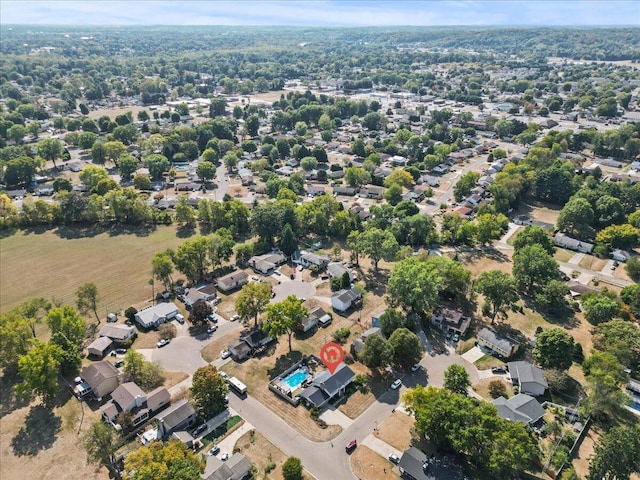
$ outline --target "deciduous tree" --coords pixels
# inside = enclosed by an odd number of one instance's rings
[[[467,389],[471,384],[468,373],[462,365],[452,364],[444,371],[444,388],[452,392],[467,395]]]
[[[492,270],[481,273],[476,283],[476,290],[483,295],[488,306],[487,312],[493,325],[496,317],[499,315],[504,318],[506,318],[508,310],[514,308],[519,298],[517,293],[515,281],[509,274],[498,270]],[[483,305],[483,312],[486,310]]]
[[[636,426],[617,426],[612,428],[601,436],[595,447],[595,453],[590,459],[588,480],[615,479],[621,480],[630,478],[632,474],[640,472],[640,429]]]
[[[532,353],[537,363],[543,368],[547,368],[561,370],[566,370],[571,366],[575,345],[573,337],[561,328],[553,328],[543,332],[537,336],[535,346]]]
[[[30,399],[38,396],[47,408],[52,406],[58,392],[58,377],[60,370],[60,360],[63,355],[62,349],[54,344],[41,342],[36,339],[32,339],[32,347],[25,355],[21,356],[18,362],[18,374],[22,378],[22,382],[15,386],[16,392],[22,399]]]
[[[309,315],[308,309],[303,306],[303,300],[293,295],[289,295],[286,299],[266,307],[266,318],[262,328],[270,335],[276,337],[283,334],[287,334],[288,340],[289,352],[292,352],[291,338],[301,323],[303,319]]]
[[[97,306],[100,299],[97,286],[94,282],[87,282],[79,287],[76,292],[76,304],[80,312],[84,314],[90,311],[94,313],[99,325],[100,323],[100,319],[97,312]]]
[[[102,464],[108,469],[110,473],[116,480],[120,480],[121,477],[118,465],[118,457],[116,453],[121,443],[121,438],[117,431],[110,425],[98,419],[83,436],[83,444],[86,451],[88,461]]]
[[[148,445],[140,447],[129,454],[125,460],[125,480],[195,480],[200,478],[206,463],[181,441],[171,441],[165,444],[161,442],[153,442]]]
[[[192,399],[199,416],[204,419],[210,419],[225,409],[225,397],[228,391],[226,383],[219,373],[215,366],[208,365],[195,371],[191,388]]]
[[[238,314],[245,321],[253,317],[257,328],[258,322],[258,317],[266,308],[269,303],[271,296],[271,288],[269,284],[258,282],[251,282],[243,286],[235,302],[235,307]]]
[[[422,344],[418,336],[406,328],[398,328],[391,335],[388,342],[393,351],[393,359],[395,363],[404,368],[419,362],[423,355],[423,349]]]
[[[394,354],[393,347],[382,336],[373,334],[367,337],[364,344],[364,347],[358,355],[358,359],[368,367],[373,370],[380,370],[385,368],[391,364]]]

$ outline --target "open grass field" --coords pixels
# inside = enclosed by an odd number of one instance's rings
[[[507,398],[513,396],[513,389],[512,385],[508,382],[501,378],[484,378],[477,383],[472,386],[473,390],[479,395],[489,402],[493,399],[489,392],[489,385],[492,381],[496,380],[500,382],[504,385],[506,389],[506,393],[504,396]]]
[[[2,287],[0,295],[0,312],[7,311],[28,297],[39,296],[74,304],[76,288],[87,282],[95,282],[98,287],[99,297],[98,314],[104,317],[107,307],[111,312],[122,311],[132,304],[136,304],[152,298],[152,289],[148,282],[151,277],[151,259],[156,252],[179,246],[184,240],[178,237],[176,228],[162,226],[150,231],[145,230],[125,231],[114,229],[97,232],[87,232],[84,236],[79,229],[66,229],[50,230],[39,233],[20,231],[0,240],[0,283]],[[162,286],[156,284],[156,291],[161,290]]]

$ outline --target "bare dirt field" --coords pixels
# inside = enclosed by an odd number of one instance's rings
[[[579,266],[590,269],[594,271],[601,271],[609,261],[607,259],[603,259],[590,255],[585,255],[581,262],[580,260]]]
[[[507,382],[501,378],[484,378],[474,385],[472,387],[474,391],[486,400],[490,402],[493,398],[489,392],[489,385],[492,381],[496,380],[500,382],[505,386],[506,392],[504,396],[508,398],[512,396],[513,392],[512,385]]]
[[[99,231],[61,228],[42,232],[20,231],[0,240],[0,257],[2,261],[0,272],[0,283],[2,290],[0,297],[0,311],[6,311],[30,296],[41,296],[71,304],[75,304],[75,292],[79,286],[87,282],[96,282],[99,294],[98,315],[104,315],[106,307],[111,312],[122,311],[133,304],[152,297],[152,289],[148,282],[151,276],[151,259],[156,252],[179,246],[185,241],[178,237],[176,227],[159,227],[153,230],[137,230],[125,231],[118,229]]]
[[[44,480],[52,478],[52,473],[56,471],[55,476],[67,480],[108,480],[107,470],[87,463],[84,449],[80,440],[82,433],[100,418],[99,410],[93,411],[84,405],[84,417],[79,436],[78,431],[82,414],[79,404],[75,398],[66,395],[61,399],[63,403],[54,409],[52,414],[38,404],[33,404],[16,409],[2,417],[0,432],[0,479],[27,478],[35,480]]]
[[[459,260],[463,263],[465,268],[471,271],[474,277],[485,271],[492,270],[500,270],[511,274],[512,267],[511,258],[512,252],[508,251],[503,251],[492,249],[483,251],[463,251],[457,252]],[[450,254],[448,256],[454,256]]]
[[[350,458],[350,462],[353,473],[359,478],[370,480],[382,480],[397,479],[401,478],[397,473],[393,471],[393,464],[387,459],[382,457],[375,452],[365,446],[359,446],[352,454]]]
[[[238,451],[246,456],[253,465],[258,469],[257,480],[269,479],[272,480],[282,480],[282,465],[288,457],[285,454],[262,435],[257,432],[254,433],[248,432],[238,439],[234,448],[234,452]],[[276,466],[270,472],[266,471],[268,465]],[[305,480],[312,478],[307,474],[304,475]]]
[[[397,449],[403,451],[409,448],[418,440],[417,435],[414,430],[414,419],[404,413],[399,411],[395,411],[379,426],[378,437],[385,442]]]

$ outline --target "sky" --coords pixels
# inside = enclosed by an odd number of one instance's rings
[[[321,0],[310,1],[280,0],[204,0],[200,1],[190,0],[131,0],[127,1],[81,0],[70,1],[42,0],[0,0],[0,24],[103,25],[281,25],[304,26],[373,26],[406,25],[416,26],[485,25],[497,26],[558,25],[584,26],[605,25],[619,26],[623,25],[640,26],[640,1],[634,0],[428,0]]]

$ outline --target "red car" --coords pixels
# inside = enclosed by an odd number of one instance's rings
[[[347,453],[351,453],[357,446],[357,441],[354,439],[348,443],[345,448],[345,449]]]

